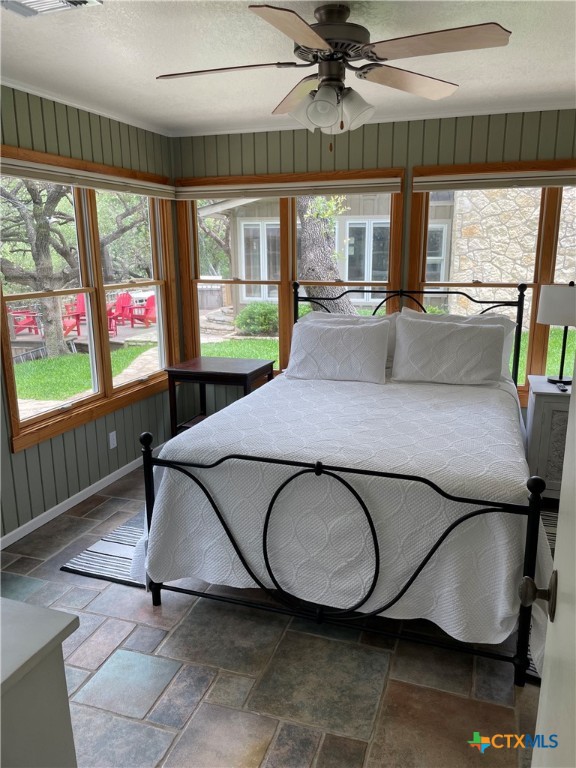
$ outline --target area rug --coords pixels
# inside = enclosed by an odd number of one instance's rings
[[[144,588],[144,584],[131,578],[130,573],[133,554],[137,543],[143,535],[145,521],[144,512],[140,512],[132,518],[107,534],[97,542],[68,561],[60,570],[122,584]]]

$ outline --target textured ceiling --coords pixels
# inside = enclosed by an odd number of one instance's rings
[[[271,116],[272,109],[302,77],[316,70],[266,69],[156,82],[156,75],[177,71],[294,60],[291,40],[248,10],[249,2],[209,0],[104,0],[104,5],[28,18],[1,9],[1,78],[6,84],[171,136],[288,129],[301,127],[288,116]],[[374,41],[448,28],[495,21],[513,32],[508,47],[397,60],[392,65],[460,84],[458,92],[442,101],[430,101],[347,75],[347,83],[377,108],[371,123],[478,114],[572,108],[576,106],[576,4],[572,0],[456,1],[375,0],[371,2],[350,2],[350,21],[368,27]],[[315,21],[313,13],[319,2],[277,2],[273,5],[294,9],[311,24]]]

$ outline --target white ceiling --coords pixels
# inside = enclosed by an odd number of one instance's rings
[[[2,83],[170,136],[186,136],[300,128],[291,117],[270,115],[275,106],[300,79],[316,70],[264,69],[156,82],[158,74],[188,70],[294,60],[291,40],[248,10],[249,0],[105,0],[103,5],[26,18],[1,9],[1,75]],[[377,108],[371,123],[464,115],[572,108],[576,107],[576,3],[571,0],[515,0],[511,2],[464,0],[373,0],[369,2],[350,2],[350,21],[369,27],[372,41],[473,24],[497,22],[512,32],[508,47],[446,54],[394,61],[392,65],[460,84],[455,95],[435,102],[355,78],[350,72],[346,82]],[[323,2],[270,0],[273,5],[296,10],[308,23],[315,23],[313,10]]]

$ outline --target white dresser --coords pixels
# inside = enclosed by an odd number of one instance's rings
[[[528,375],[530,389],[527,416],[527,457],[531,474],[541,476],[546,482],[545,497],[559,499],[561,482],[571,388],[565,393],[560,392],[556,385],[548,383],[545,376]]]
[[[79,626],[79,617],[63,612],[39,607],[0,597],[1,626],[1,765],[7,768],[76,768],[76,761],[61,643]]]

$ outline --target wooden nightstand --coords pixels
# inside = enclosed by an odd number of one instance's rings
[[[273,380],[273,361],[266,360],[212,357],[199,357],[164,369],[168,375],[171,428],[172,437],[192,424],[188,423],[179,423],[177,415],[176,382],[191,382],[200,384],[200,418],[206,414],[206,384],[225,384],[243,386],[245,396],[250,392],[253,385],[257,380],[265,377],[267,381]]]
[[[541,476],[546,482],[545,497],[559,499],[560,491],[571,388],[565,393],[560,392],[555,385],[548,383],[545,376],[528,375],[530,389],[527,416],[527,457],[531,474]]]

